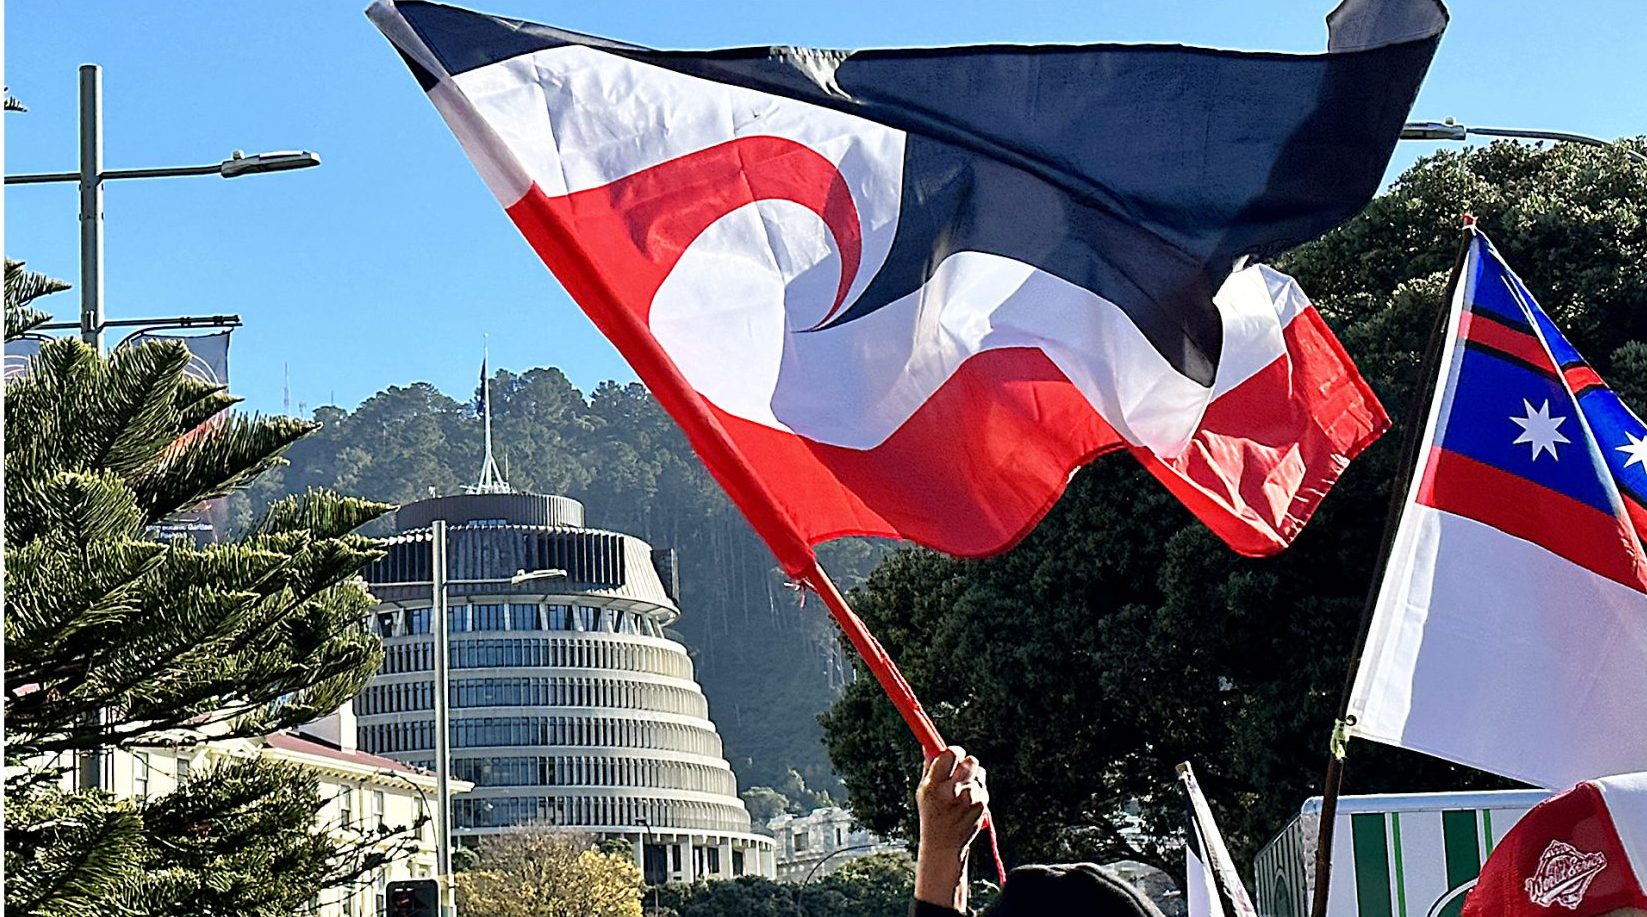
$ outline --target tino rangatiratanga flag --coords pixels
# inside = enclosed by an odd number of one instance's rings
[[[1647,729],[1642,729],[1641,706],[1647,695],[1647,563],[1641,544],[1647,525],[1647,430],[1575,351],[1483,235],[1473,231],[1456,286],[1435,395],[1351,696],[1352,734],[1426,753],[1544,787],[1558,788],[1601,775],[1647,770]]]
[[[1438,0],[1347,0],[1328,17],[1329,49],[1320,55],[1254,53],[1173,46],[1075,45],[838,51],[777,47],[698,52],[661,51],[415,0],[380,0],[368,13],[395,46],[524,236],[600,329],[616,344],[791,574],[810,568],[812,544],[843,535],[902,536],[957,555],[984,555],[1008,548],[1045,514],[1081,463],[1127,447],[1237,550],[1258,555],[1285,548],[1348,461],[1387,426],[1383,411],[1314,310],[1289,278],[1254,263],[1321,234],[1357,212],[1374,193],[1447,19]]]

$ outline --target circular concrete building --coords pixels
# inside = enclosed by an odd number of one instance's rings
[[[565,497],[509,492],[482,492],[422,500],[401,508],[386,557],[364,572],[380,602],[373,624],[385,646],[384,667],[354,702],[361,749],[422,767],[434,767],[434,638],[432,630],[431,522],[447,522],[451,770],[475,787],[453,802],[453,832],[460,838],[526,828],[560,828],[631,841],[649,883],[775,874],[772,840],[753,831],[689,656],[665,631],[677,618],[674,554],[624,534],[585,528],[582,505]]]

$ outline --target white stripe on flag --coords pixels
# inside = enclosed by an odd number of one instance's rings
[[[1185,885],[1188,917],[1224,917],[1221,899],[1217,891],[1216,881],[1210,866],[1197,857],[1192,846],[1186,844],[1186,860],[1187,880]],[[1190,831],[1196,830],[1193,824],[1186,829]]]
[[[1548,788],[1564,788],[1587,778],[1647,769],[1647,731],[1640,729],[1640,703],[1647,694],[1647,596],[1594,574],[1537,546],[1476,521],[1411,503],[1405,510],[1350,701],[1354,735],[1419,751]]]
[[[1632,773],[1598,779],[1593,782],[1602,795],[1615,830],[1625,851],[1628,867],[1634,872],[1637,882],[1647,888],[1647,883],[1642,882],[1643,873],[1647,871],[1647,773]]]

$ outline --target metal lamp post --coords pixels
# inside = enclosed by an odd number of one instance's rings
[[[1529,129],[1483,127],[1472,127],[1461,124],[1452,119],[1441,121],[1408,122],[1402,128],[1400,140],[1463,141],[1470,136],[1485,136],[1524,139],[1540,139],[1561,142],[1569,142],[1604,148],[1613,148],[1619,145],[1594,137],[1569,132]],[[1621,146],[1627,154],[1640,161],[1647,162],[1647,156],[1627,146]]]
[[[83,340],[101,356],[104,352],[104,329],[111,325],[129,326],[232,327],[241,324],[238,315],[191,316],[106,322],[104,310],[102,185],[106,180],[216,174],[229,178],[262,172],[311,167],[321,164],[318,154],[306,151],[264,153],[248,157],[237,152],[231,159],[207,166],[114,170],[103,170],[101,67],[87,63],[79,68],[80,161],[78,171],[6,175],[3,184],[12,185],[77,182],[79,189],[81,315],[78,322],[47,323],[38,327],[43,330],[79,329]],[[112,786],[112,757],[102,750],[91,756],[89,767],[81,772],[85,788],[108,788]]]
[[[871,849],[881,846],[880,842],[876,842],[838,848],[826,855],[813,865],[801,882],[796,887],[796,904],[798,909],[805,913],[804,898],[804,893],[819,869],[822,865],[839,854]]]
[[[437,873],[440,881],[442,914],[456,915],[455,903],[452,898],[451,837],[449,662],[448,598],[450,586],[481,585],[518,585],[536,580],[567,577],[567,570],[554,568],[529,571],[519,570],[508,578],[448,579],[448,522],[438,519],[430,523],[431,545],[431,627],[433,641],[436,796],[435,816]],[[420,581],[369,584],[377,588],[423,585]]]
[[[804,887],[809,884],[819,869],[831,859],[840,854],[872,849],[880,846],[882,842],[874,842],[861,844],[837,848],[829,853],[812,866],[800,884]]]
[[[113,170],[103,169],[101,67],[88,63],[79,68],[80,164],[79,171],[5,176],[6,185],[77,182],[79,189],[81,315],[78,324],[83,339],[101,355],[104,351],[105,318],[103,268],[103,182],[118,179],[157,178],[216,174],[226,178],[319,166],[321,157],[311,151],[282,151],[245,155],[238,152],[220,163],[196,166]],[[197,324],[220,325],[239,324],[233,315],[201,318],[142,320],[115,323],[125,325],[154,324]],[[49,328],[76,327],[76,322],[43,326]]]
[[[646,863],[648,855],[648,844],[651,826],[648,818],[640,818],[636,820],[636,825],[642,829],[642,843],[640,861],[639,865],[642,872],[643,884],[647,883],[646,868]],[[659,904],[659,890],[655,884],[652,890],[653,903],[651,911],[652,917],[657,917],[661,912]]]

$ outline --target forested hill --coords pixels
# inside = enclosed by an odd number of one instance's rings
[[[604,383],[586,397],[556,368],[538,368],[518,375],[500,369],[491,387],[495,450],[510,482],[519,489],[567,495],[585,503],[589,525],[630,533],[680,553],[683,616],[676,629],[696,659],[697,672],[741,785],[778,785],[793,767],[815,788],[834,785],[816,717],[833,699],[844,671],[832,625],[817,601],[801,608],[770,555],[693,455],[679,431],[640,384]],[[238,521],[248,520],[274,497],[316,486],[394,503],[454,492],[477,477],[483,453],[481,422],[472,401],[458,402],[425,383],[389,387],[350,411],[328,406],[313,412],[325,428],[289,450],[290,465],[265,475],[233,504]],[[843,587],[860,581],[882,551],[872,544],[848,541],[829,546],[823,558]]]

